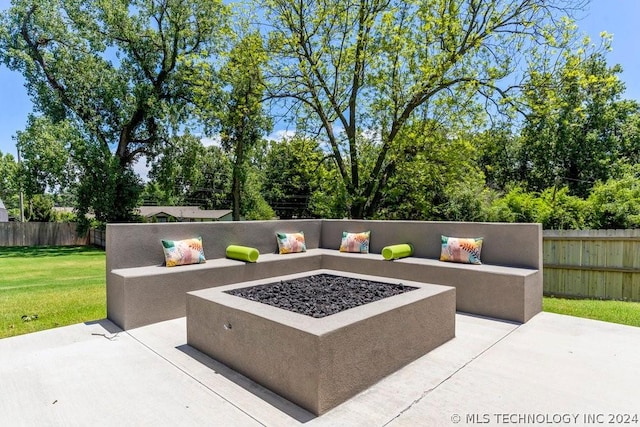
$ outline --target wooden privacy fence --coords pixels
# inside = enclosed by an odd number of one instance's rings
[[[544,277],[544,293],[550,295],[640,301],[640,230],[571,230],[565,231],[547,230],[543,232]]]
[[[106,248],[106,230],[90,229],[88,239],[88,244],[94,246],[104,249]]]
[[[0,246],[55,246],[88,245],[87,235],[79,236],[76,231],[76,223],[30,222],[22,223],[18,222],[4,222],[0,224]]]

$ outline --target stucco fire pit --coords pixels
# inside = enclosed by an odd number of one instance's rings
[[[304,273],[235,284],[187,293],[187,340],[188,344],[317,415],[321,414],[350,398],[403,366],[427,353],[455,336],[455,288],[429,284],[327,270],[317,270]],[[224,292],[317,274],[327,274],[413,287],[417,289],[346,310],[321,318],[316,318],[278,308],[229,294]]]

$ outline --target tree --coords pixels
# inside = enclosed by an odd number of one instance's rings
[[[473,135],[473,144],[478,150],[478,164],[485,177],[486,185],[491,189],[497,191],[504,191],[511,186],[522,183],[527,178],[527,162],[523,160],[521,154],[522,148],[522,138],[516,134],[508,123],[502,123]]]
[[[596,181],[609,179],[622,158],[638,158],[637,131],[631,132],[628,122],[638,111],[637,103],[619,100],[625,88],[617,76],[621,71],[620,66],[608,67],[604,56],[598,52],[581,55],[581,51],[565,56],[563,67],[557,72],[531,70],[526,94],[531,110],[523,130],[522,163],[527,165],[527,185],[530,190],[541,191],[550,187],[568,187],[572,194],[586,198]],[[636,137],[635,144],[632,139],[635,133]]]
[[[19,202],[18,198],[20,189],[18,179],[18,165],[14,157],[10,153],[4,154],[0,151],[0,198],[8,211],[15,215]]]
[[[272,141],[265,160],[265,198],[280,219],[303,218],[316,217],[311,203],[315,193],[321,189],[320,181],[326,174],[324,162],[326,157],[315,140],[303,137],[294,136],[277,141]],[[333,187],[335,193],[335,181],[332,181]]]
[[[71,148],[79,171],[78,201],[80,218],[91,208],[100,221],[119,221],[132,219],[141,185],[131,166],[142,156],[153,157],[166,140],[169,132],[191,117],[195,87],[189,82],[193,75],[211,74],[210,56],[215,55],[224,39],[229,8],[219,0],[135,0],[114,2],[103,0],[78,1],[72,0],[53,0],[42,2],[27,0],[15,0],[12,7],[0,16],[0,57],[9,68],[23,74],[36,110],[54,122],[65,119],[71,122],[86,142]]]
[[[270,220],[275,217],[275,213],[271,206],[267,203],[262,194],[264,190],[264,176],[263,172],[256,168],[248,168],[244,186],[241,209],[244,214],[244,219],[249,220]]]
[[[623,108],[620,110],[626,110],[630,112],[625,118],[621,131],[622,146],[621,149],[619,162],[622,163],[632,165],[640,163],[640,104],[636,101],[622,101],[621,104],[627,104],[629,108]]]
[[[264,87],[261,68],[266,60],[266,55],[263,49],[260,33],[253,33],[244,37],[231,51],[229,60],[223,70],[222,75],[223,80],[232,87],[227,96],[226,106],[221,121],[221,139],[222,147],[232,155],[233,170],[232,177],[232,202],[233,220],[238,221],[241,215],[242,197],[247,176],[248,159],[251,155],[251,151],[262,138],[271,125],[270,121],[263,111],[262,102]]]
[[[437,117],[442,107],[456,112],[459,117],[448,117],[450,125],[464,120],[479,97],[486,97],[490,108],[499,107],[501,100],[508,100],[515,88],[497,86],[518,68],[518,58],[526,57],[536,45],[550,45],[562,48],[572,29],[569,21],[559,17],[572,2],[532,0],[436,0],[427,2],[415,0],[332,0],[321,2],[310,0],[265,0],[265,16],[271,28],[269,47],[273,62],[268,74],[271,97],[292,100],[309,119],[309,132],[322,129],[348,195],[349,213],[354,218],[370,217],[375,211],[377,202],[397,167],[390,156],[405,126],[415,116]],[[359,149],[359,138],[368,137],[377,148],[368,168],[363,167],[363,159]]]
[[[42,222],[50,222],[55,219],[53,208],[54,206],[52,195],[40,194],[35,194],[29,198],[28,202],[25,209],[25,216],[27,221]]]
[[[229,159],[220,147],[214,145],[205,147],[200,140],[188,133],[181,136],[172,138],[152,165],[149,175],[151,182],[146,186],[151,192],[156,187],[156,195],[162,191],[161,200],[170,205],[195,205],[208,209],[225,209],[229,207],[230,180],[232,167]]]
[[[386,189],[380,192],[379,208],[376,217],[383,219],[444,220],[482,220],[481,196],[485,186],[484,177],[477,165],[477,148],[472,144],[473,138],[461,133],[452,133],[435,121],[412,120],[399,135],[396,143],[389,154],[395,169],[390,176]]]
[[[82,143],[81,138],[70,122],[65,120],[54,123],[47,117],[29,115],[27,126],[24,131],[18,131],[16,136],[17,147],[20,151],[22,158],[20,169],[24,192],[27,198],[46,193],[63,193],[75,180],[75,174],[69,154],[73,146]]]

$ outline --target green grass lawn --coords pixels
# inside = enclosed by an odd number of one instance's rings
[[[0,247],[0,338],[23,334],[66,325],[106,318],[105,254],[103,250],[87,247]]]
[[[6,248],[0,247],[0,338],[23,334],[66,325],[102,319],[106,317],[105,253],[101,250],[89,247],[17,247]],[[630,302],[568,299],[545,297],[543,303],[544,311],[636,326],[640,326],[640,303]]]
[[[640,302],[612,301],[611,300],[569,299],[550,297],[543,298],[543,311],[574,316],[640,327]]]

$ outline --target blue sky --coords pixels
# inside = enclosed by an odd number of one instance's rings
[[[638,23],[640,16],[640,0],[592,0],[586,11],[580,13],[581,17],[577,23],[581,32],[586,33],[595,41],[599,41],[599,34],[603,31],[613,34],[613,50],[607,56],[608,65],[622,64],[623,72],[620,77],[626,86],[626,92],[623,98],[640,100],[640,27]],[[10,71],[0,64],[0,152],[16,155],[15,142],[12,137],[26,126],[27,115],[31,112],[32,107],[21,75]],[[0,0],[0,11],[8,8],[11,0]]]

